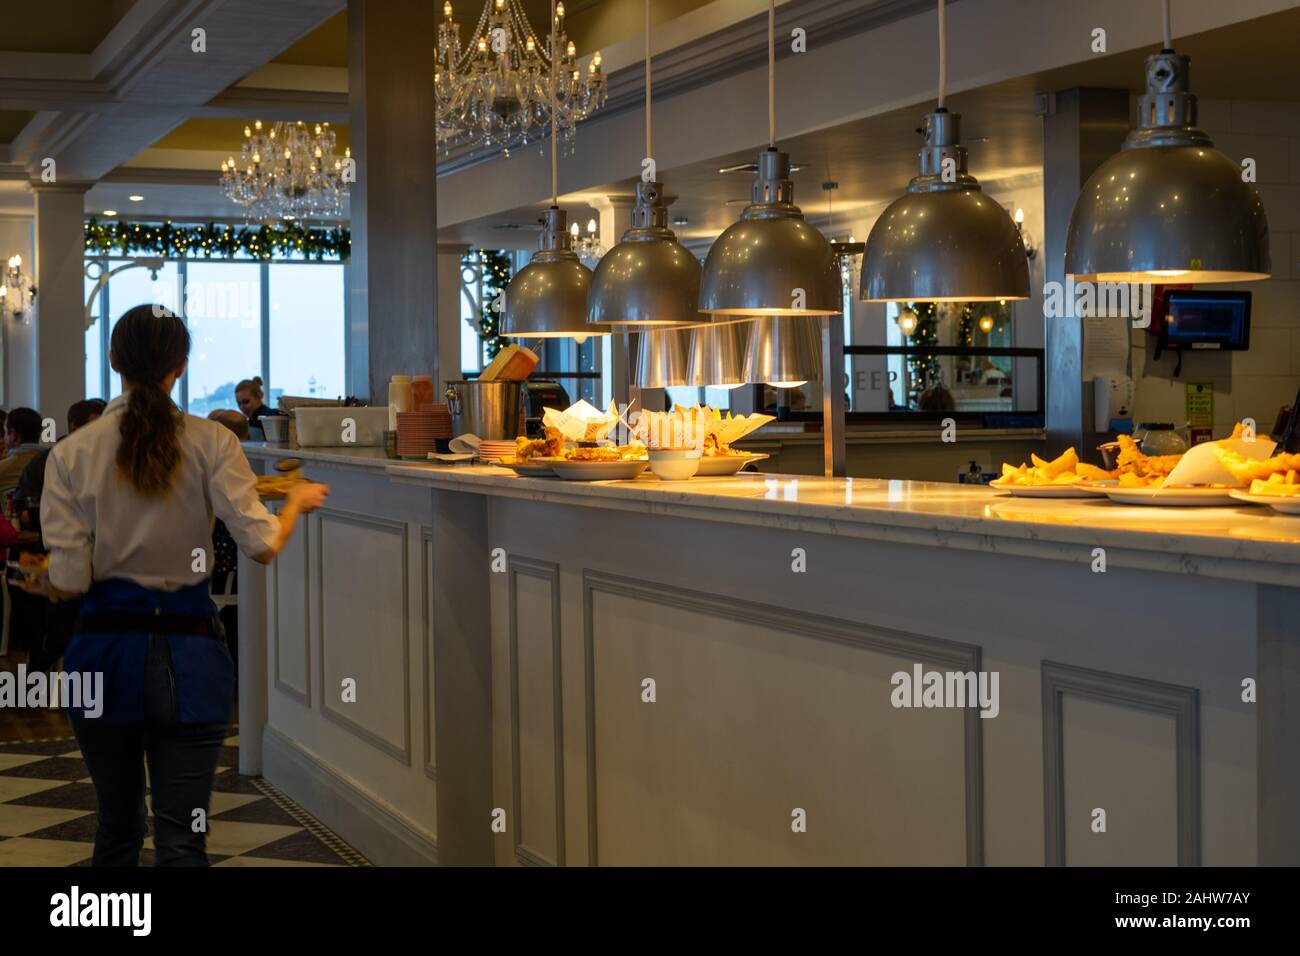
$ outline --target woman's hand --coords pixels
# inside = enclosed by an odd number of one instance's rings
[[[297,509],[303,513],[308,513],[320,507],[324,502],[329,493],[328,486],[320,483],[303,481],[297,483],[292,486],[286,496],[288,500],[296,505]]]

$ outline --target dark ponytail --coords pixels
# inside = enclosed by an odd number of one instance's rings
[[[152,497],[163,496],[169,491],[181,459],[180,431],[183,426],[183,416],[163,387],[164,378],[185,364],[190,349],[190,336],[182,320],[161,306],[143,305],[129,310],[119,320],[112,333],[110,351],[113,366],[130,387],[120,427],[121,442],[117,454],[118,471],[141,494]]]

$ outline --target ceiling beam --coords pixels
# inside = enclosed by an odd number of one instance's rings
[[[344,7],[346,0],[278,0],[273,4],[258,0],[139,0],[91,56],[93,86],[82,80],[28,80],[29,91],[55,98],[61,92],[70,105],[60,110],[55,120],[31,124],[12,146],[10,160],[24,165],[32,179],[39,178],[44,158],[55,159],[59,181],[94,181],[139,154],[236,83]],[[192,30],[203,28],[207,47],[202,53],[192,50]],[[4,97],[12,96],[7,80]]]

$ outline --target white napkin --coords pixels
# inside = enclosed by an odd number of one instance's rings
[[[1270,438],[1256,437],[1254,441],[1230,438],[1197,444],[1186,452],[1161,486],[1167,488],[1192,485],[1208,485],[1213,484],[1236,486],[1241,484],[1219,461],[1213,450],[1213,446],[1223,447],[1255,461],[1270,458],[1276,445]]]
[[[480,450],[481,444],[481,440],[478,436],[468,433],[450,439],[449,448],[452,453],[461,454],[469,454],[477,457]]]

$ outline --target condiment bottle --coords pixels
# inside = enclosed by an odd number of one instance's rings
[[[415,375],[411,381],[412,396],[410,411],[421,411],[433,403],[433,381],[431,375]]]
[[[413,386],[409,375],[393,374],[388,389],[389,421],[389,431],[396,431],[397,425],[397,413],[412,411]]]

